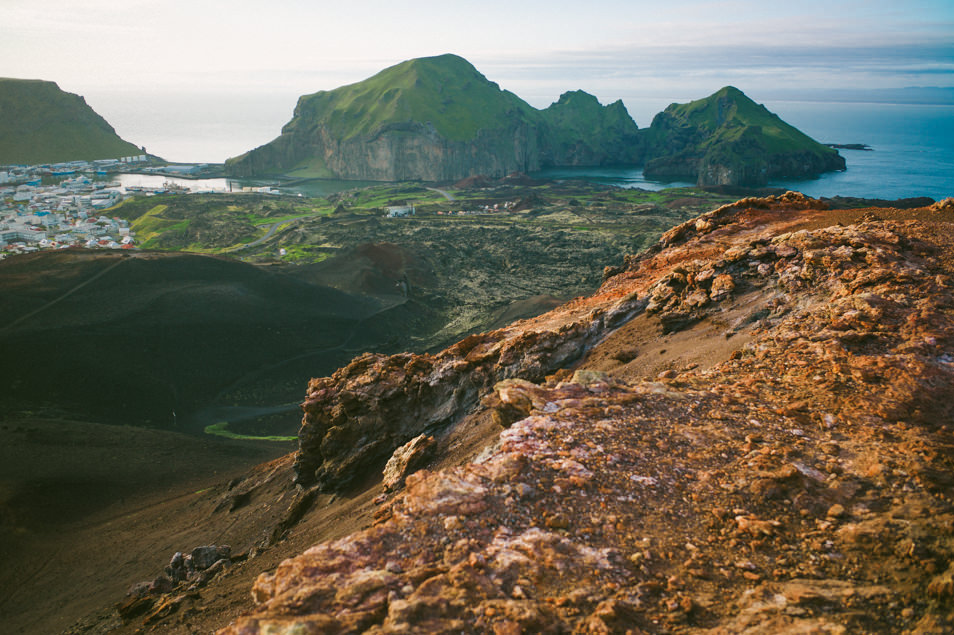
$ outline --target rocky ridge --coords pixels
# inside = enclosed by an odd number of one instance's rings
[[[954,287],[952,283],[954,200],[918,210],[829,211],[819,202],[790,193],[780,197],[742,200],[674,228],[652,250],[610,270],[599,292],[538,317],[461,343],[436,356],[364,357],[332,377],[311,382],[296,464],[328,486],[381,465],[389,452],[424,431],[437,432],[474,417],[489,416],[506,429],[479,456],[463,465],[409,474],[405,491],[382,498],[374,527],[316,546],[259,577],[252,591],[258,608],[221,631],[226,634],[340,632],[947,632],[954,628],[952,426],[954,367]]]

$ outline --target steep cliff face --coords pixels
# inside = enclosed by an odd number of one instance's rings
[[[693,179],[700,185],[763,185],[772,178],[813,178],[824,172],[846,169],[844,159],[833,149],[822,145],[783,121],[733,87],[726,87],[707,98],[686,104],[674,104],[655,117],[649,129],[645,130],[646,154],[645,174],[652,179]]]
[[[763,185],[771,178],[810,178],[827,171],[846,169],[844,160],[836,151],[814,141],[730,86],[705,99],[685,104],[673,104],[655,118],[650,129],[639,130],[620,100],[604,107],[593,96],[581,91],[566,92],[546,110],[537,110],[485,78],[465,60],[452,54],[406,61],[360,83],[302,97],[279,139],[226,162],[227,172],[239,176],[282,173],[298,176],[390,181],[413,180],[439,181],[456,180],[482,174],[490,177],[553,167],[645,164],[645,175],[655,179],[694,180],[701,185]]]
[[[546,156],[543,161],[544,167],[559,166],[631,165],[639,163],[642,158],[642,145],[638,128],[620,100],[603,107],[595,97],[582,91],[565,92],[558,101],[541,112],[548,125]]]
[[[311,382],[299,459],[325,464],[365,447],[397,443],[387,430],[415,418],[425,426],[447,420],[447,402],[430,396],[453,393],[476,371],[482,404],[505,429],[479,457],[463,466],[412,473],[403,492],[382,500],[375,525],[337,541],[321,543],[260,576],[251,591],[259,607],[221,632],[231,634],[316,632],[947,632],[954,626],[952,460],[954,314],[953,201],[920,210],[827,211],[820,203],[791,193],[779,198],[741,200],[672,229],[655,248],[608,271],[599,293],[491,334],[470,338],[438,356],[367,358],[331,378]],[[343,445],[307,442],[349,425],[361,427]],[[563,332],[571,354],[550,354]],[[512,373],[485,373],[506,366]]]
[[[114,158],[143,154],[140,149],[119,137],[111,126],[88,106],[83,97],[62,91],[55,82],[0,78],[0,164],[33,164]]]
[[[413,180],[456,180],[479,174],[498,177],[517,171],[526,172],[553,165],[595,165],[633,162],[636,126],[620,102],[604,107],[586,93],[568,93],[556,104],[542,113],[488,80],[465,60],[452,54],[406,61],[360,83],[302,97],[279,139],[226,162],[228,173],[242,176],[281,172],[300,175],[390,181]]]

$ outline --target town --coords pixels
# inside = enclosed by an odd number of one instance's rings
[[[115,159],[70,162],[29,166],[0,166],[0,256],[74,247],[112,249],[131,249],[137,243],[127,221],[109,217],[104,211],[145,190],[141,188],[123,187],[117,182],[108,180],[110,174],[134,169],[148,174],[186,174],[206,166],[149,166],[150,159],[145,154]],[[182,189],[167,184],[160,191],[176,191]]]

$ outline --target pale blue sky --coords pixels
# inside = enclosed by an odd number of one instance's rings
[[[831,90],[954,85],[954,0],[816,0],[634,1],[612,0],[492,0],[464,3],[441,0],[355,0],[338,3],[292,0],[214,2],[199,0],[0,0],[0,76],[54,80],[67,90],[84,95],[108,120],[119,95],[144,95],[155,94],[202,93],[225,102],[242,95],[287,104],[269,116],[276,121],[287,121],[298,95],[354,82],[405,59],[451,52],[464,56],[489,78],[540,108],[552,102],[565,90],[585,89],[606,103],[622,98],[640,125],[669,102],[702,97],[729,83],[758,99]]]

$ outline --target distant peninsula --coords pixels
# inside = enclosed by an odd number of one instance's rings
[[[89,106],[81,96],[61,90],[56,83],[48,81],[0,78],[0,165],[23,164],[27,165],[85,160],[112,159],[143,154],[141,149],[118,136],[112,126]]]
[[[639,129],[620,100],[605,107],[585,91],[568,91],[549,107],[540,111],[486,78],[465,59],[451,54],[405,61],[358,83],[300,97],[292,119],[274,141],[226,161],[226,172],[233,176],[258,176],[284,174],[300,178],[330,178],[391,181],[451,181],[479,175],[498,177],[517,171],[530,172],[551,167],[618,166],[644,166],[647,176],[664,180],[693,180],[700,185],[762,185],[772,178],[813,178],[826,171],[846,169],[838,152],[811,139],[732,87],[726,87],[707,98],[687,104],[673,104],[657,116],[648,129]]]

